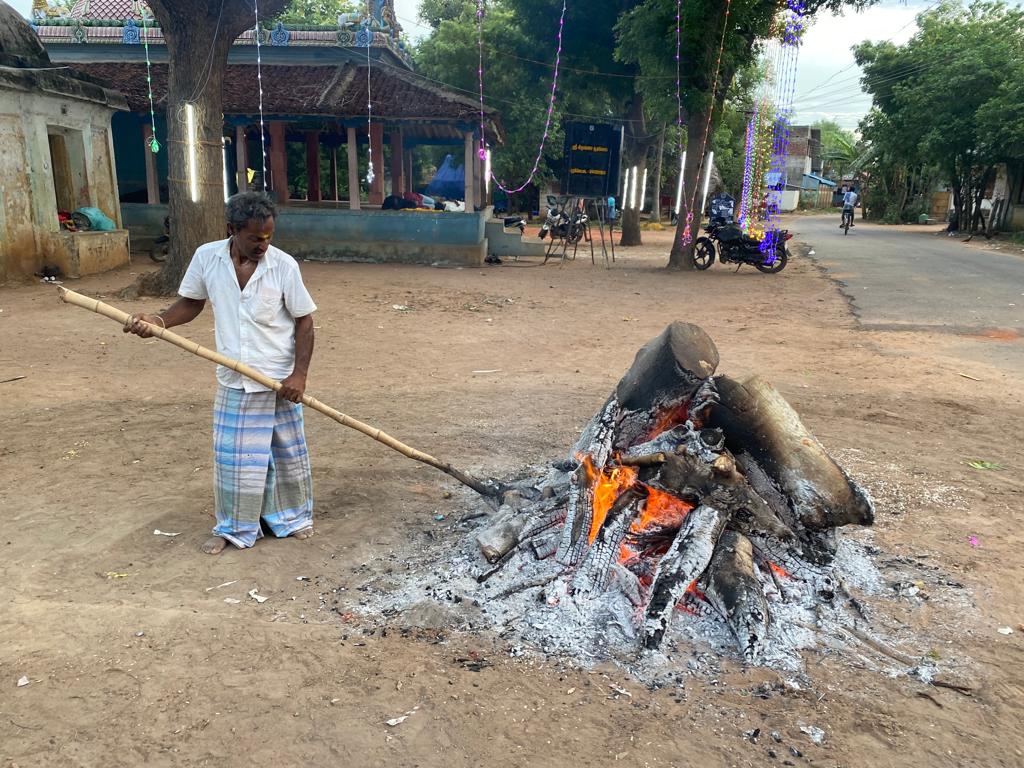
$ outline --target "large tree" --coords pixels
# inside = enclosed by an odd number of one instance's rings
[[[148,4],[159,23],[165,40],[168,54],[167,134],[169,212],[173,234],[170,251],[161,269],[142,278],[139,284],[140,293],[171,294],[176,290],[193,252],[200,244],[224,235],[222,143],[223,131],[223,81],[229,51],[234,41],[243,31],[254,26],[256,19],[252,0],[225,0],[217,4],[203,0],[148,0]],[[188,137],[186,121],[190,111],[195,117],[196,144],[195,185],[191,184]],[[263,0],[258,4],[261,17],[278,15],[289,0]],[[192,187],[198,188],[193,200]]]
[[[919,31],[902,47],[887,43],[863,43],[855,48],[855,57],[864,69],[863,86],[873,96],[873,108],[860,125],[874,152],[872,163],[875,205],[887,211],[889,220],[905,219],[907,199],[924,186],[917,180],[929,166],[937,166],[952,185],[956,223],[961,230],[977,226],[983,194],[994,178],[997,163],[1024,158],[1023,95],[1024,72],[1024,10],[1001,3],[979,0],[967,6],[953,0],[946,0],[918,17]]]

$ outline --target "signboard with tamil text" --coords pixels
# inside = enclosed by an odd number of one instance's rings
[[[565,175],[563,179],[566,195],[578,197],[605,197],[615,195],[618,187],[620,159],[622,140],[622,127],[607,124],[565,123]]]

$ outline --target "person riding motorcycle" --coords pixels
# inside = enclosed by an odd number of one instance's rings
[[[852,186],[844,195],[843,200],[843,211],[842,209],[840,228],[843,228],[846,215],[850,215],[850,226],[854,227],[854,208],[859,198],[858,194]]]

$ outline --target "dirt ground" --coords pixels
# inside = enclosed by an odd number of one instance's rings
[[[1020,339],[858,332],[846,300],[811,261],[798,257],[776,277],[718,267],[702,274],[668,274],[661,269],[671,233],[647,233],[645,247],[624,252],[610,270],[582,258],[563,267],[518,263],[475,269],[303,263],[304,276],[320,308],[310,392],[327,403],[480,475],[499,476],[561,455],[626,370],[638,347],[675,319],[699,323],[716,339],[723,373],[770,377],[820,439],[875,494],[879,514],[873,537],[881,567],[919,574],[920,594],[870,604],[901,632],[892,640],[908,656],[931,655],[946,680],[970,686],[972,696],[877,672],[824,646],[806,655],[808,683],[796,689],[775,672],[728,662],[718,679],[686,678],[684,689],[647,690],[610,664],[583,671],[560,659],[511,657],[498,636],[403,627],[399,616],[383,631],[357,614],[360,583],[399,567],[410,548],[462,539],[467,496],[449,479],[315,413],[306,413],[315,481],[317,535],[309,541],[263,540],[253,549],[206,557],[197,550],[212,524],[210,420],[213,366],[159,341],[125,337],[114,322],[58,302],[55,288],[36,284],[0,289],[0,381],[0,403],[0,765],[605,766],[1023,766],[1024,758],[1024,594],[1021,590],[1024,383],[1018,373],[958,358],[963,343],[1020,344]],[[68,285],[135,311],[156,311],[163,301],[118,302],[113,297],[144,264]],[[204,314],[182,333],[213,347],[212,316]],[[813,744],[799,726],[822,728],[824,743]],[[1000,463],[1004,470],[972,469],[972,458]],[[254,587],[269,600],[259,604],[246,595]],[[384,722],[411,713],[399,726]]]

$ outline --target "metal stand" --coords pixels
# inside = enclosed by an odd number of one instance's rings
[[[589,244],[592,264],[596,264],[596,260],[591,225],[592,220],[597,220],[602,252],[606,268],[615,261],[613,233],[614,220],[608,217],[608,207],[606,198],[565,197],[558,200],[558,213],[569,222],[564,235],[559,235],[552,231],[543,264],[556,254],[560,245],[559,263],[563,264],[568,259],[575,260],[581,239]],[[605,240],[605,229],[606,225],[608,229],[608,241]],[[568,248],[571,243],[573,248],[570,256]]]

